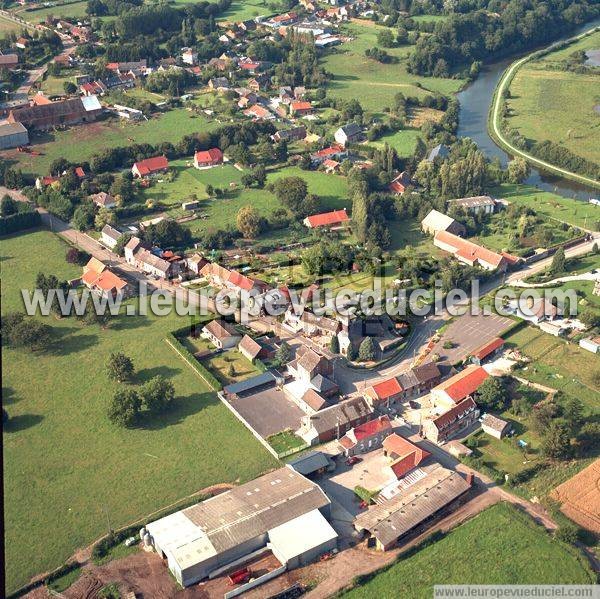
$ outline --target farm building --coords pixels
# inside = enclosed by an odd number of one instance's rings
[[[357,142],[361,140],[363,136],[362,128],[358,124],[354,123],[350,123],[337,129],[334,134],[335,141],[345,148],[348,144]]]
[[[467,397],[473,395],[481,385],[490,375],[482,367],[475,365],[471,365],[432,389],[431,394],[432,401],[436,406],[441,405],[444,407],[450,408],[459,403]]]
[[[433,418],[426,419],[423,424],[423,432],[426,438],[436,443],[441,444],[467,431],[469,427],[476,423],[480,413],[474,400],[470,396],[452,408]]]
[[[439,231],[446,231],[458,236],[464,236],[466,233],[466,227],[451,217],[436,210],[432,209],[421,222],[421,226],[424,233],[431,235],[435,235]]]
[[[581,339],[579,342],[579,346],[584,349],[593,353],[600,353],[600,336],[592,338],[592,337]]]
[[[476,365],[480,365],[487,360],[496,356],[501,352],[504,347],[504,340],[499,337],[495,337],[495,338],[476,349],[470,354],[471,361]]]
[[[95,121],[103,110],[96,96],[85,96],[87,97],[76,98],[55,102],[43,103],[11,110],[6,121],[10,123],[20,123],[28,129],[34,128],[40,130],[44,130],[63,125],[72,125]]]
[[[493,437],[499,439],[504,437],[510,429],[510,425],[507,421],[486,412],[482,419],[482,430]]]
[[[368,546],[375,547],[383,552],[392,548],[415,529],[429,522],[443,510],[451,508],[452,504],[470,489],[470,484],[458,472],[439,467],[422,479],[385,501],[358,515],[354,522],[354,526],[357,531],[368,535]]]
[[[433,244],[437,247],[451,254],[459,261],[470,266],[479,266],[487,270],[506,270],[508,264],[512,262],[512,257],[497,253],[446,231],[439,231],[435,233]]]
[[[0,69],[4,68],[9,70],[13,69],[17,67],[19,63],[19,58],[17,54],[13,53],[9,53],[7,54],[0,54]]]
[[[139,178],[145,178],[158,175],[164,173],[168,170],[169,166],[168,159],[164,156],[158,156],[156,157],[148,158],[135,163],[132,168],[131,171],[134,177]]]
[[[322,213],[306,217],[303,222],[306,227],[311,228],[329,227],[330,228],[343,226],[349,223],[350,219],[345,209],[341,209],[326,213]]]
[[[491,214],[495,211],[496,203],[490,196],[474,196],[476,197],[471,197],[449,200],[449,206],[463,209],[468,212],[477,213]]]
[[[381,447],[386,437],[393,433],[393,429],[389,417],[384,415],[359,425],[349,430],[339,441],[342,448],[342,452],[347,456],[351,456],[373,450]]]
[[[400,479],[416,468],[427,458],[432,454],[423,449],[396,433],[393,433],[383,440],[383,449],[384,453],[390,460],[390,467],[396,477]]]
[[[27,130],[22,123],[6,123],[4,124],[0,124],[0,150],[8,149],[27,145],[29,142],[29,138]]]
[[[337,535],[326,519],[330,510],[330,501],[318,486],[290,467],[286,466],[212,498],[151,523],[147,527],[151,543],[159,555],[167,560],[168,567],[178,582],[185,587],[224,570],[229,566],[233,568],[239,560],[250,557],[253,553],[268,547],[283,566],[291,569],[310,562],[337,546]]]

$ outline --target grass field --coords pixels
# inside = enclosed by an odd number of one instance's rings
[[[409,157],[413,154],[417,144],[417,140],[420,134],[417,129],[406,129],[384,135],[375,142],[371,142],[371,145],[382,147],[386,143],[395,149],[400,157]]]
[[[20,33],[23,29],[27,29],[24,26],[9,19],[0,16],[0,37],[4,37],[5,35],[13,32],[16,33]]]
[[[52,76],[47,76],[41,83],[40,91],[42,91],[46,96],[63,95],[64,93],[64,83],[69,82],[75,83],[76,78],[73,76],[62,76],[58,77]]]
[[[36,23],[43,22],[49,14],[56,18],[78,18],[86,16],[87,1],[83,0],[79,2],[72,2],[67,4],[48,7],[32,11],[19,11],[19,16],[29,22]]]
[[[576,344],[551,336],[532,326],[526,326],[507,336],[506,341],[513,346],[517,346],[527,356],[532,359],[526,370],[518,370],[517,375],[562,391],[566,394],[580,399],[586,407],[589,414],[598,414],[599,408],[598,400],[600,389],[593,381],[594,374],[600,371],[600,357],[580,348]]]
[[[172,316],[160,318],[151,316],[117,317],[109,329],[103,330],[96,326],[83,327],[71,319],[49,320],[58,341],[45,353],[32,355],[24,351],[3,348],[3,402],[11,418],[4,431],[4,474],[7,586],[9,591],[26,582],[31,576],[59,565],[76,549],[106,533],[108,516],[112,527],[119,527],[215,482],[248,480],[277,464],[163,340],[167,332],[182,327],[182,318]],[[136,384],[162,373],[175,385],[176,397],[173,408],[163,417],[143,420],[137,428],[123,430],[112,425],[106,417],[107,405],[118,385],[107,379],[103,367],[110,351],[123,350],[132,357],[137,371]],[[19,309],[19,288],[32,285],[39,269],[66,279],[81,272],[64,261],[65,244],[48,231],[40,231],[2,239],[2,312]]]
[[[244,20],[253,19],[258,16],[268,16],[278,13],[272,7],[277,5],[277,2],[272,2],[265,0],[233,0],[229,9],[218,16],[217,20],[222,21],[238,22]],[[177,0],[177,2],[194,2],[197,0]],[[281,5],[281,11],[286,10]]]
[[[544,215],[550,219],[555,219],[572,225],[589,229],[594,229],[596,223],[600,221],[600,207],[581,201],[557,195],[550,192],[541,191],[533,186],[526,185],[503,184],[491,191],[495,198],[503,198],[510,202],[533,208],[539,215]]]
[[[224,386],[232,383],[239,382],[258,374],[260,373],[255,366],[244,356],[238,351],[234,349],[229,351],[223,352],[202,360],[202,362]],[[232,375],[229,370],[232,365],[236,373]]]
[[[406,599],[430,599],[435,584],[593,584],[596,578],[584,559],[572,548],[552,538],[544,529],[537,525],[527,516],[504,502],[491,507],[449,533],[442,539],[422,549],[415,554],[398,561],[342,596],[349,599],[385,599],[399,597]],[[468,560],[464,555],[468,548]]]
[[[365,49],[377,46],[377,32],[381,27],[373,24],[365,25],[354,22],[343,26],[343,32],[356,38],[329,51],[322,62],[324,68],[335,76],[328,84],[328,95],[348,99],[357,98],[365,110],[378,114],[382,113],[384,107],[392,105],[395,94],[401,92],[408,96],[422,97],[431,92],[439,92],[443,94],[450,94],[458,91],[464,82],[456,79],[425,78],[410,74],[406,70],[406,59],[411,50],[411,46],[404,46],[385,50],[390,54],[398,58],[399,62],[391,64],[383,64],[365,57]],[[416,87],[418,82],[422,87]]]
[[[559,67],[559,62],[577,49],[600,48],[600,31],[573,45],[558,52],[547,55],[542,59],[526,63],[519,69],[510,85],[511,98],[507,101],[511,114],[508,120],[509,126],[517,130],[526,138],[537,141],[550,140],[567,148],[576,154],[594,162],[600,164],[600,114],[594,108],[600,104],[600,94],[597,75],[589,74],[579,74],[563,70],[547,70],[548,66]]]
[[[187,134],[200,131],[209,131],[220,125],[215,121],[209,121],[184,109],[177,109],[165,113],[138,124],[112,119],[69,128],[63,131],[33,135],[31,140],[40,156],[34,156],[14,150],[3,152],[4,157],[12,161],[26,173],[37,174],[48,174],[49,166],[54,159],[62,157],[74,162],[87,160],[94,154],[104,148],[130,145],[134,143],[144,143],[157,144],[164,141],[177,142]]]

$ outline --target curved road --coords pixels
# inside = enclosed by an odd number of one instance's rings
[[[492,136],[497,143],[513,155],[517,155],[524,158],[528,161],[545,170],[600,189],[600,181],[592,178],[577,174],[544,161],[515,147],[504,135],[499,125],[501,118],[501,110],[504,98],[503,95],[514,75],[519,68],[537,54],[539,50],[520,59],[512,64],[504,73],[501,78],[493,98],[492,111]],[[567,40],[568,43],[578,40],[588,35],[592,32],[600,29],[599,27],[594,27],[582,33]],[[565,42],[556,42],[550,45],[547,49],[563,44]]]

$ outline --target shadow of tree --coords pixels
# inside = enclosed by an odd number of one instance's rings
[[[43,420],[43,416],[34,414],[24,414],[11,417],[9,414],[9,419],[4,425],[4,432],[11,433],[21,431],[32,427],[38,424]]]
[[[178,368],[174,368],[166,366],[159,366],[155,367],[139,370],[135,375],[135,381],[141,384],[145,382],[150,379],[159,375],[165,377],[163,378],[169,379],[178,374],[181,373],[182,370]]]
[[[98,336],[93,334],[81,334],[76,336],[68,336],[64,341],[53,344],[49,351],[55,356],[68,355],[70,354],[88,350],[94,347],[98,344]]]

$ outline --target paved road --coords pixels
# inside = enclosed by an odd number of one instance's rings
[[[499,124],[502,119],[502,108],[504,101],[504,95],[514,75],[519,68],[539,52],[537,51],[520,59],[512,64],[504,73],[499,83],[494,97],[492,109],[492,125],[493,133],[503,146],[507,148],[511,154],[520,156],[524,158],[528,161],[552,173],[557,173],[585,184],[600,188],[600,181],[567,170],[542,160],[514,146],[504,135]],[[597,26],[579,35],[571,38],[567,42],[574,41],[583,38],[591,32],[598,30]],[[556,45],[565,43],[564,41],[549,45],[549,49]]]

